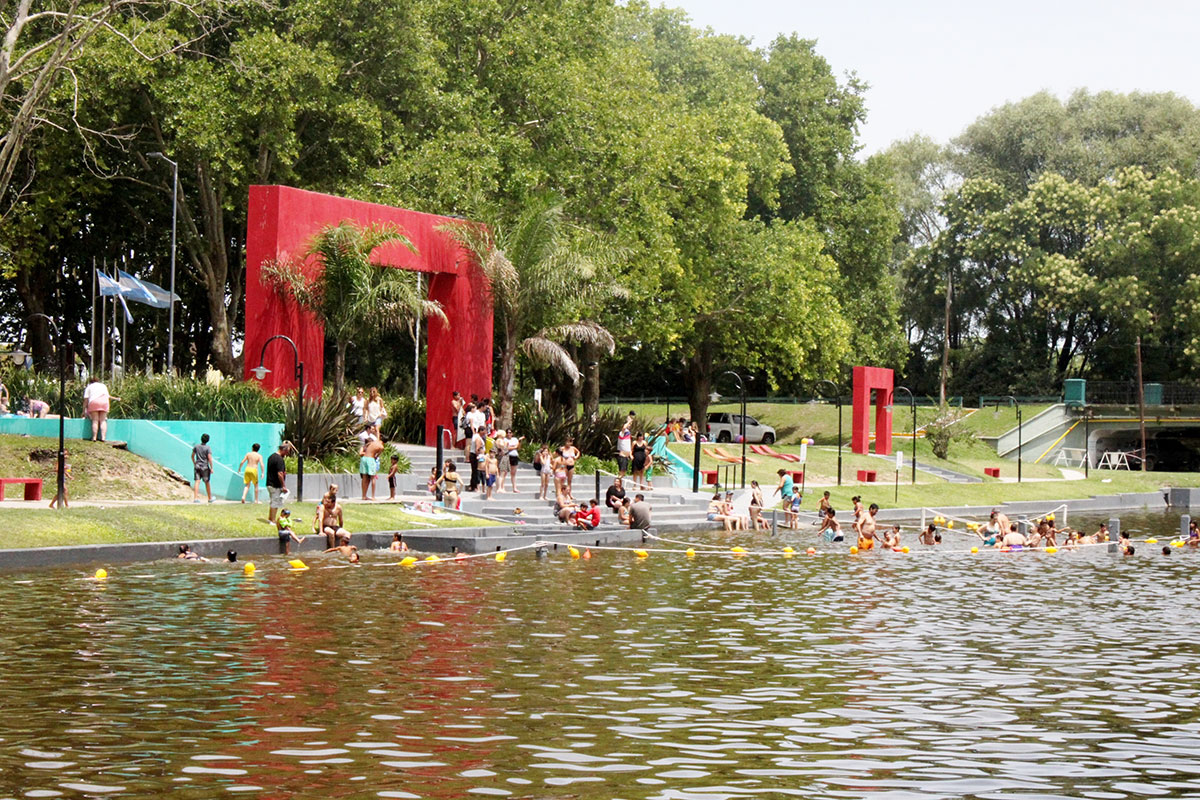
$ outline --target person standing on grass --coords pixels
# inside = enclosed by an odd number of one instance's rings
[[[202,481],[205,486],[208,504],[214,502],[211,490],[210,480],[214,459],[211,449],[208,445],[210,438],[206,432],[201,437],[200,443],[194,446],[191,455],[194,471],[194,503],[200,503],[199,494],[199,486]]]
[[[110,400],[120,400],[121,398],[110,395],[106,385],[93,375],[84,391],[84,403],[86,415],[91,419],[92,431],[91,441],[105,442],[107,429],[107,420],[110,409]]]
[[[291,442],[286,440],[281,442],[276,452],[268,458],[266,469],[266,481],[269,497],[269,510],[268,517],[271,524],[275,524],[277,514],[284,504],[286,492],[285,486],[286,470],[285,456],[294,453],[295,449]]]
[[[241,502],[246,504],[247,493],[252,485],[254,489],[254,503],[259,505],[259,487],[258,483],[260,475],[263,470],[263,461],[260,451],[260,443],[254,443],[250,452],[247,453],[239,464],[239,471],[243,470],[244,486]]]
[[[371,490],[371,500],[375,500],[378,473],[380,464],[379,457],[385,448],[380,436],[373,436],[363,446],[360,450],[360,462],[359,466],[363,501],[368,500],[367,494],[368,486]]]

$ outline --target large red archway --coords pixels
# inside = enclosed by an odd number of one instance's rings
[[[274,334],[288,334],[296,343],[305,366],[306,392],[320,392],[323,385],[324,331],[319,322],[261,282],[262,264],[292,257],[303,251],[312,235],[324,226],[348,220],[363,224],[389,222],[397,224],[418,250],[415,254],[398,245],[378,250],[374,259],[381,265],[427,273],[429,298],[441,302],[449,323],[445,325],[435,319],[428,324],[426,388],[426,444],[436,444],[436,425],[451,425],[450,402],[452,391],[489,396],[492,370],[493,320],[491,304],[486,295],[486,281],[470,256],[437,227],[453,220],[444,217],[281,186],[254,186],[250,187],[246,251],[247,260],[244,376],[249,380],[264,343]],[[271,371],[263,383],[270,392],[295,389],[290,348],[282,341],[269,348],[264,363]]]

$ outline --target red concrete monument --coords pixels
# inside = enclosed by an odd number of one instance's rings
[[[493,332],[492,305],[486,293],[486,280],[470,256],[438,227],[453,219],[282,186],[254,186],[250,187],[246,251],[247,260],[244,375],[249,380],[264,343],[274,334],[284,334],[295,340],[305,366],[306,392],[320,392],[323,386],[324,332],[319,322],[261,281],[262,264],[291,258],[304,251],[311,237],[324,226],[349,221],[362,224],[395,223],[417,248],[416,254],[398,244],[378,249],[373,259],[382,267],[402,268],[427,274],[428,297],[441,303],[449,323],[431,319],[427,329],[426,416],[426,444],[436,443],[436,425],[451,426],[450,398],[453,391],[487,397],[491,391]],[[291,351],[283,341],[267,350],[264,363],[271,371],[262,382],[270,392],[295,389]]]
[[[888,455],[892,453],[892,418],[891,409],[893,401],[894,374],[892,369],[859,366],[853,368],[852,452],[862,454],[869,453],[870,427],[869,413],[872,402],[872,392],[875,392],[874,404],[876,421],[875,442],[875,454]]]

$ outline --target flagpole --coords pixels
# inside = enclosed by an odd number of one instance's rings
[[[126,345],[127,339],[128,319],[129,315],[127,303],[123,303],[123,309],[125,313],[122,318],[121,347],[121,356],[122,378],[127,377],[127,349]],[[127,257],[125,253],[122,254],[122,264],[127,267]],[[120,271],[118,271],[118,282],[120,279]]]
[[[90,329],[91,337],[89,355],[89,378],[93,375],[95,370],[96,318],[96,304],[97,282],[95,258],[93,255],[93,272],[92,293],[90,309],[91,322]]]
[[[107,319],[107,308],[104,294],[101,294],[100,319],[102,327],[100,338],[100,346],[101,350],[100,359],[100,372],[102,378],[106,368],[108,324]],[[107,267],[107,260],[105,256],[104,264],[105,271]]]
[[[115,383],[117,376],[117,344],[116,340],[120,329],[117,315],[118,311],[117,307],[120,299],[120,294],[114,296],[113,303],[113,318],[112,343],[111,347],[112,351],[112,366],[111,376]],[[119,282],[119,277],[116,270],[116,262],[114,258],[114,272],[113,279]]]

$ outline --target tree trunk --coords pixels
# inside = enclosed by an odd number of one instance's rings
[[[600,392],[600,379],[599,350],[595,345],[585,344],[583,348],[583,361],[584,365],[582,381],[582,399],[584,419],[589,421],[594,420],[598,413]]]
[[[506,323],[504,327],[499,380],[499,427],[506,431],[510,431],[512,426],[515,389],[517,346],[517,333],[514,323]]]
[[[335,343],[334,378],[334,395],[338,397],[342,397],[345,384],[345,361],[348,342],[342,339],[337,339]]]
[[[702,434],[707,433],[707,410],[709,406],[713,372],[712,357],[712,347],[706,343],[698,348],[692,356],[685,360],[683,369],[691,418],[697,423]]]
[[[43,318],[28,318],[35,313],[47,313],[47,301],[52,290],[48,284],[37,282],[32,269],[23,268],[18,271],[14,282],[14,286],[24,308],[22,319],[18,321],[18,327],[27,330],[25,342],[18,341],[16,345],[25,347],[31,354],[39,369],[56,370],[57,361],[53,360],[53,347],[49,327]]]

